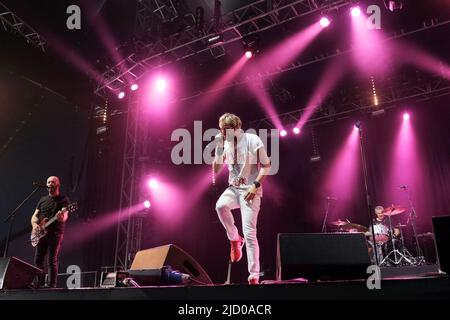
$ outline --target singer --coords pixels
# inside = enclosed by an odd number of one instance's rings
[[[219,198],[216,204],[216,211],[230,241],[231,247],[230,258],[231,262],[238,262],[242,256],[242,249],[245,240],[247,254],[249,275],[248,280],[249,284],[259,284],[260,267],[259,258],[259,246],[257,236],[257,219],[260,208],[262,193],[262,182],[264,178],[270,171],[270,162],[261,139],[255,134],[244,133],[241,128],[242,123],[239,117],[233,114],[227,113],[219,117],[219,127],[221,132],[216,137],[217,144],[213,166],[214,172],[218,172],[225,161],[229,170],[229,185]],[[231,211],[240,207],[244,238],[240,236]]]
[[[51,176],[47,180],[46,186],[49,194],[41,198],[37,205],[34,213],[31,218],[31,224],[33,229],[39,228],[39,222],[46,218],[49,219],[57,215],[57,221],[47,228],[47,234],[40,241],[36,248],[34,263],[40,269],[45,270],[44,265],[45,256],[48,254],[47,271],[49,275],[49,283],[45,284],[45,277],[42,278],[39,284],[42,287],[48,287],[52,288],[56,287],[56,283],[58,271],[58,260],[64,232],[65,224],[68,218],[68,212],[66,209],[69,203],[69,199],[60,193],[60,182],[59,178],[55,176]]]

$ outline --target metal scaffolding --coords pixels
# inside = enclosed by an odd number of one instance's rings
[[[129,78],[136,81],[150,70],[164,66],[173,62],[182,60],[204,52],[210,51],[213,56],[218,56],[221,52],[226,53],[225,45],[242,39],[253,34],[266,30],[303,16],[316,12],[323,12],[349,5],[353,1],[347,0],[285,0],[273,1],[274,5],[268,10],[266,0],[258,0],[222,16],[223,27],[220,31],[216,29],[217,25],[215,19],[210,20],[202,32],[198,32],[195,25],[195,18],[190,14],[185,14],[179,22],[184,24],[180,31],[167,37],[153,38],[147,43],[140,41],[137,50],[129,55],[116,65],[104,72],[94,93],[101,95],[107,90],[118,91],[128,85]],[[155,13],[152,6],[145,6],[138,2],[138,22],[144,25],[161,17],[155,18]],[[212,46],[208,44],[208,39],[218,35],[219,32],[222,38],[221,42]],[[173,15],[177,11],[171,10]],[[155,1],[159,3],[168,1]]]
[[[234,79],[228,83],[225,83],[222,87],[211,90],[205,90],[179,99],[179,101],[184,101],[192,99],[202,95],[212,94],[233,87],[265,80],[269,80],[275,76],[283,73],[296,70],[318,63],[342,56],[353,52],[354,48],[351,47],[343,50],[336,50],[332,52],[324,53],[313,57],[308,60],[297,60],[285,66],[280,66],[275,70],[262,70],[257,74],[247,75],[243,78]],[[383,40],[386,42],[391,41],[413,35],[417,33],[445,26],[450,24],[450,19],[442,21],[431,20],[422,24],[414,29],[407,31],[402,31],[401,33],[397,33]]]
[[[117,230],[115,254],[114,261],[114,270],[127,270],[133,258],[133,253],[140,249],[135,247],[138,241],[134,241],[139,235],[135,234],[136,229],[135,224],[135,216],[133,215],[132,208],[135,203],[136,193],[136,159],[138,146],[139,118],[139,101],[136,99],[130,99],[128,106],[127,119],[125,134],[125,142],[122,162],[122,173],[120,193],[120,199]],[[138,243],[140,246],[140,238]]]
[[[450,95],[450,81],[442,75],[435,75],[431,76],[424,73],[416,72],[415,77],[410,75],[401,75],[397,78],[385,80],[386,84],[377,88],[378,96],[378,104],[374,103],[370,86],[361,91],[360,88],[353,88],[347,92],[334,95],[324,104],[317,106],[317,110],[306,123],[305,127],[318,125],[347,118],[356,114],[371,114],[375,115],[379,112],[383,112],[401,105],[405,102],[413,103],[432,99],[443,96]],[[307,107],[303,107],[293,111],[277,115],[285,129],[291,129],[297,124]],[[275,129],[274,123],[276,123],[273,118],[268,117],[249,122],[249,127],[256,129]]]
[[[0,21],[4,29],[13,33],[19,35],[25,39],[29,43],[35,46],[40,48],[45,53],[45,46],[46,42],[45,39],[30,26],[25,23],[21,18],[16,15],[10,10],[0,1]]]
[[[142,182],[145,178],[148,171],[150,147],[150,127],[146,121],[149,117],[143,117],[143,112],[139,98],[136,96],[131,98],[128,104],[125,135],[125,141],[123,155],[122,174],[120,190],[120,206],[118,217],[116,244],[114,260],[114,270],[126,270],[130,267],[135,255],[141,248],[143,223],[145,215],[147,209],[140,207],[146,196],[141,189]]]

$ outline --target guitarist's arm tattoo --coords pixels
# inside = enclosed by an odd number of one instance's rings
[[[31,218],[31,223],[32,227],[34,227],[38,225],[39,220],[37,216],[39,212],[39,211],[37,208]]]

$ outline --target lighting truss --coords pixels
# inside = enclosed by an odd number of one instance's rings
[[[8,31],[18,35],[22,37],[29,43],[35,46],[40,48],[45,53],[45,46],[46,42],[45,39],[30,26],[26,24],[23,20],[6,7],[1,1],[0,4],[0,21],[4,29]]]
[[[424,101],[443,96],[450,95],[450,81],[439,75],[428,76],[424,73],[416,72],[414,76],[403,74],[397,77],[389,79],[385,85],[378,87],[379,96],[379,105],[375,105],[371,96],[371,92],[369,87],[361,92],[360,88],[353,88],[345,92],[333,95],[324,104],[317,106],[317,110],[307,122],[305,126],[314,126],[330,122],[348,118],[353,115],[358,114],[369,114],[380,109],[387,110],[401,106],[406,102],[413,104],[422,101]],[[307,107],[305,107],[289,112],[277,115],[285,129],[295,127]],[[268,117],[249,122],[249,127],[253,128],[257,130],[261,128],[270,129],[275,129],[274,123],[276,123],[273,118]]]
[[[225,84],[220,88],[216,88],[213,90],[203,90],[198,93],[180,98],[179,101],[186,101],[197,97],[200,95],[204,95],[216,93],[230,88],[236,86],[244,85],[249,83],[253,83],[265,80],[269,80],[278,75],[287,72],[296,70],[318,63],[342,56],[353,52],[354,48],[348,48],[343,50],[337,49],[331,52],[326,52],[308,59],[295,61],[287,66],[279,66],[274,70],[265,71],[261,69],[258,74],[252,75],[247,75],[243,78],[239,78],[231,81]],[[450,20],[438,21],[434,19],[423,23],[414,29],[393,34],[391,37],[385,39],[384,41],[391,41],[413,35],[417,33],[430,30],[434,28],[442,27],[450,24]]]
[[[174,62],[186,59],[198,54],[209,51],[214,56],[220,56],[226,52],[225,45],[240,40],[244,37],[267,30],[292,20],[312,13],[339,8],[351,4],[350,0],[285,0],[273,1],[275,5],[268,9],[266,0],[258,0],[222,16],[223,28],[220,32],[223,37],[223,42],[215,48],[207,46],[207,40],[217,34],[214,20],[209,21],[206,25],[204,33],[199,33],[195,28],[195,23],[193,15],[184,16],[180,21],[184,23],[184,27],[180,32],[164,38],[153,39],[148,43],[140,43],[138,50],[132,53],[120,62],[103,73],[95,91],[99,95],[105,94],[107,90],[118,91],[128,85],[128,79],[138,80],[147,72]],[[139,12],[141,22],[149,20],[154,13],[143,9]],[[143,16],[147,13],[149,15],[147,19]]]

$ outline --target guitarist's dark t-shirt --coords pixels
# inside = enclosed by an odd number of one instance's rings
[[[63,208],[69,205],[69,198],[63,195],[59,195],[54,197],[48,195],[41,198],[38,203],[36,207],[39,211],[37,215],[38,219],[48,218],[49,219],[55,216],[57,212]],[[64,229],[65,223],[57,220],[52,223],[52,224],[48,226],[47,231],[54,234],[64,234]]]

